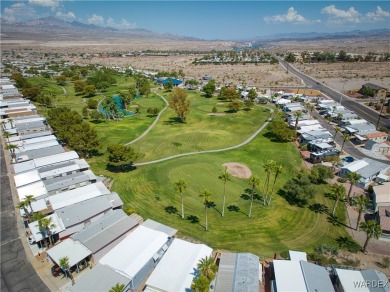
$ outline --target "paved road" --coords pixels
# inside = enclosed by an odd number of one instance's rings
[[[0,289],[2,292],[11,291],[35,291],[44,292],[49,291],[37,274],[31,264],[28,260],[21,240],[19,235],[15,216],[15,212],[10,185],[3,149],[3,144],[0,142],[0,166],[1,170],[0,193],[1,209],[0,213],[1,227],[1,278]]]
[[[320,91],[324,93],[335,101],[340,102],[348,109],[354,112],[358,115],[376,125],[378,118],[379,114],[375,111],[366,107],[362,104],[355,101],[335,90],[319,82],[313,78],[304,74],[296,69],[290,64],[280,59],[278,60],[283,67],[288,68],[289,72],[295,75],[302,80],[308,86],[312,88]],[[390,129],[390,121],[387,117],[381,116],[379,126],[384,127]]]
[[[269,118],[260,128],[247,139],[243,142],[237,145],[225,148],[220,149],[208,150],[192,152],[179,154],[164,158],[152,161],[139,163],[135,163],[132,165],[137,166],[147,165],[169,160],[180,157],[194,155],[209,153],[213,153],[226,151],[236,149],[243,146],[247,144],[255,138],[269,123],[272,119],[273,118]],[[269,109],[271,114],[273,111],[273,109],[265,107],[265,108]]]

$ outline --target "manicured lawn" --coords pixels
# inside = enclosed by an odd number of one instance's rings
[[[221,102],[216,97],[212,98],[206,98],[195,92],[190,92],[189,97],[191,102],[190,111],[185,123],[180,123],[175,121],[176,115],[172,109],[168,108],[161,117],[159,121],[150,133],[146,136],[132,145],[141,155],[136,162],[142,162],[167,157],[175,154],[182,153],[222,148],[236,145],[244,141],[263,124],[269,115],[269,110],[262,107],[256,106],[250,111],[241,110],[236,113],[224,113],[228,110],[227,106],[228,102]],[[219,114],[225,114],[222,116],[217,116],[209,115],[214,105],[216,105]]]
[[[315,246],[321,243],[335,245],[335,237],[347,235],[344,229],[328,223],[326,214],[316,213],[308,209],[290,205],[279,195],[274,195],[271,206],[264,206],[260,200],[256,200],[253,209],[252,218],[247,217],[250,201],[241,197],[248,186],[247,180],[234,178],[227,183],[227,199],[226,206],[237,206],[236,211],[229,211],[226,207],[224,218],[220,214],[222,206],[223,192],[223,184],[217,177],[224,171],[223,162],[238,162],[247,165],[253,172],[261,178],[263,186],[265,176],[262,166],[263,162],[270,159],[276,160],[283,165],[285,170],[278,181],[276,189],[281,188],[287,179],[301,171],[301,160],[293,144],[274,143],[270,141],[261,134],[247,145],[238,149],[220,153],[210,154],[204,154],[180,158],[160,163],[140,167],[132,172],[117,174],[112,190],[118,192],[127,204],[134,207],[139,214],[145,218],[151,218],[176,228],[180,231],[180,236],[208,244],[215,249],[226,249],[234,251],[245,251],[257,254],[262,257],[273,256],[274,252],[280,252],[292,249],[309,251]],[[205,188],[209,189],[212,193],[216,207],[209,210],[209,231],[204,231],[204,208],[198,193]],[[184,192],[185,210],[186,217],[195,216],[199,218],[199,223],[192,223],[187,219],[182,220],[179,214],[181,209],[180,196],[174,189],[174,182],[183,178],[188,184],[188,189]],[[319,194],[312,202],[326,205],[331,209],[334,203],[323,196],[323,192],[328,186],[319,186]],[[169,214],[164,209],[169,206],[175,206],[178,210],[178,214]],[[344,220],[342,215],[345,211],[343,204],[339,204],[337,214]]]

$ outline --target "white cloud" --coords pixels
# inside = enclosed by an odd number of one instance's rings
[[[134,22],[129,22],[125,19],[122,18],[120,22],[118,23],[116,23],[114,19],[111,17],[109,17],[106,22],[107,26],[120,29],[132,29],[136,28],[136,23]]]
[[[302,24],[316,22],[320,22],[320,20],[309,20],[307,19],[303,16],[297,13],[299,12],[293,8],[295,7],[291,7],[287,10],[287,14],[282,14],[270,16],[266,16],[262,19],[267,22],[278,23],[287,23]]]
[[[321,11],[322,14],[326,14],[330,17],[328,21],[331,23],[336,23],[340,24],[345,23],[357,23],[361,22],[361,16],[359,12],[353,7],[351,7],[347,10],[338,9],[335,5],[331,5],[324,7]]]
[[[99,15],[94,14],[89,18],[88,19],[88,23],[96,25],[100,25],[104,24],[104,17]]]
[[[53,9],[57,7],[59,4],[60,0],[28,0],[28,3],[32,5],[40,6],[45,7],[49,7]]]
[[[386,11],[384,10],[379,6],[377,6],[375,11],[366,13],[365,18],[366,21],[379,21],[384,20],[390,18],[390,11]]]
[[[72,20],[76,19],[76,17],[74,13],[73,12],[63,13],[60,11],[58,11],[55,16],[58,18],[68,21],[72,21]]]
[[[8,7],[4,8],[3,12],[1,16],[5,19],[12,21],[22,20],[28,18],[34,17],[35,15],[35,9],[30,6],[22,2],[17,2]]]

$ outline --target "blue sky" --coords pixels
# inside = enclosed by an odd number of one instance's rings
[[[37,18],[51,15],[69,21],[77,20],[81,22],[124,29],[142,28],[161,33],[167,33],[209,39],[245,39],[282,33],[303,32],[334,32],[354,30],[358,29],[365,30],[379,28],[390,28],[390,2],[386,1],[84,1],[74,0],[70,1],[52,0],[28,0],[26,1],[1,1],[1,17],[15,21]]]

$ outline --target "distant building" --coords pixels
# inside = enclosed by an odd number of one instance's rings
[[[365,90],[368,89],[370,89],[374,91],[375,95],[375,97],[384,98],[385,98],[388,96],[389,92],[386,88],[370,83],[365,83],[367,84],[362,85],[361,89],[358,92],[361,94],[365,94]]]

